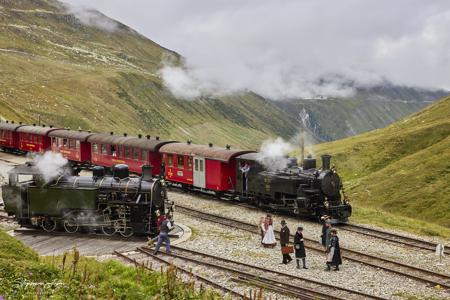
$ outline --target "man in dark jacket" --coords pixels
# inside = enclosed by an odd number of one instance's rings
[[[284,219],[281,222],[282,229],[281,227],[280,234],[280,244],[282,248],[288,246],[289,242],[290,235],[290,231]],[[289,254],[290,253],[283,253],[282,251],[283,259],[282,263],[285,264],[286,264],[292,261],[292,259]]]
[[[304,245],[303,233],[303,227],[298,227],[294,239],[294,243],[296,262],[297,260],[297,269],[300,269],[300,259],[302,260],[304,269],[308,269],[306,266],[306,253]]]
[[[327,271],[330,271],[332,265],[336,268],[333,270],[338,271],[339,269],[339,265],[343,264],[342,263],[341,254],[340,252],[339,239],[337,235],[337,230],[335,229],[331,229],[331,237],[330,244],[328,248],[327,263]]]
[[[168,235],[170,230],[174,227],[173,226],[172,216],[169,216],[169,218],[162,221],[161,225],[160,226],[160,233],[159,233],[157,245],[156,245],[154,254],[156,255],[158,252],[160,247],[163,242],[165,243],[166,251],[166,253],[170,253],[170,240]]]

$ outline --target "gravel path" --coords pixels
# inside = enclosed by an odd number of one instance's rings
[[[324,256],[313,252],[308,252],[307,262],[310,269],[306,270],[296,270],[293,262],[289,266],[280,265],[281,256],[279,247],[272,249],[261,248],[258,236],[248,233],[219,227],[213,224],[200,222],[180,213],[175,214],[176,221],[191,227],[193,235],[191,240],[183,244],[184,247],[206,252],[215,255],[220,255],[228,258],[266,266],[275,270],[301,274],[308,278],[320,280],[327,280],[331,283],[341,286],[374,294],[394,299],[402,299],[401,295],[431,296],[440,299],[450,299],[450,293],[433,287],[428,287],[422,283],[387,272],[375,269],[361,264],[345,261],[340,272],[325,272]],[[242,207],[231,206],[230,204],[216,201],[197,196],[170,191],[169,198],[177,203],[229,217],[251,222],[257,222],[262,213]],[[418,252],[425,257],[429,257],[420,251],[400,248],[396,245],[375,243],[373,238],[365,238],[360,235],[342,231],[339,232],[343,246],[359,250],[370,249],[369,253],[378,254],[409,263],[409,257],[418,258]],[[305,234],[311,238],[318,235],[320,231],[320,225],[310,222],[300,222],[305,228]],[[285,218],[292,230],[300,223],[292,218]],[[275,216],[277,230],[279,227],[278,221],[282,218],[276,215]],[[431,258],[436,259],[433,254]]]

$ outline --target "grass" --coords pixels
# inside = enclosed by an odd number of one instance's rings
[[[116,261],[99,262],[93,259],[80,256],[77,250],[57,257],[39,257],[35,252],[4,232],[0,230],[0,295],[7,299],[142,299],[223,299],[209,290],[195,291],[193,282],[183,283],[176,278],[177,272],[175,268],[170,268],[165,272],[152,272],[142,267],[130,267]]]
[[[446,97],[424,109],[420,112],[412,115],[383,129],[376,130],[360,135],[333,142],[316,145],[309,150],[318,155],[328,153],[334,155],[333,162],[343,179],[347,194],[355,207],[353,220],[375,223],[381,225],[396,228],[401,228],[420,233],[445,237],[450,237],[450,97]]]

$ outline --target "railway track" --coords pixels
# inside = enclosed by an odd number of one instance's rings
[[[215,289],[219,290],[223,292],[227,295],[230,295],[236,298],[245,299],[251,299],[240,293],[236,292],[229,288],[212,281],[203,276],[196,274],[189,270],[181,266],[176,266],[177,269],[189,276],[193,277],[197,280],[204,283],[209,286]],[[136,265],[139,265],[149,270],[153,270],[144,264],[140,264],[136,259],[132,258],[129,254],[123,253],[114,250],[114,254]],[[161,258],[156,256],[151,255],[153,259],[165,265],[172,265],[172,263]]]
[[[212,255],[180,247],[174,246],[172,253],[168,254],[163,253],[163,255],[198,265],[202,265],[208,268],[215,268],[222,272],[231,274],[231,279],[246,284],[254,285],[268,291],[284,295],[298,299],[328,299],[332,300],[349,299],[386,299],[376,296],[370,295],[366,293],[360,292],[313,280],[303,278],[271,270],[257,266],[235,261]],[[155,257],[151,249],[145,247],[136,249],[142,253],[152,257]]]
[[[364,264],[376,268],[414,279],[421,282],[435,286],[439,285],[444,288],[450,289],[450,276],[443,274],[401,263],[391,260],[348,249],[341,247],[341,253],[342,257],[350,261]],[[260,234],[256,225],[249,223],[208,213],[180,205],[176,206],[177,211],[191,216],[200,219],[256,234]],[[324,251],[321,245],[316,241],[308,238],[304,238],[305,242],[305,247],[309,249],[323,254]],[[280,234],[277,230],[275,234]]]
[[[370,228],[364,226],[353,224],[345,224],[338,227],[341,229],[352,232],[384,240],[403,245],[410,247],[431,251],[435,251],[437,244],[432,242],[427,241],[402,235],[391,233],[381,230]],[[450,255],[450,250],[446,246],[445,253],[446,255]]]

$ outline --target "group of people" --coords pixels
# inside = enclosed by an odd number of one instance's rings
[[[290,231],[285,220],[281,220],[281,224],[280,237],[279,237],[282,254],[282,264],[288,264],[293,260],[289,253],[295,253],[297,268],[309,269],[306,265],[306,254],[303,235],[303,227],[299,226],[295,234],[293,246],[290,246]],[[342,261],[340,252],[339,239],[337,235],[337,230],[331,227],[330,217],[325,216],[321,219],[323,223],[321,238],[321,243],[325,250],[326,256],[326,271],[330,271],[333,265],[335,271],[338,271]],[[273,217],[269,214],[260,219],[261,242],[263,246],[272,248],[276,246],[276,240],[273,227]],[[302,261],[302,268],[300,265],[300,261]]]

